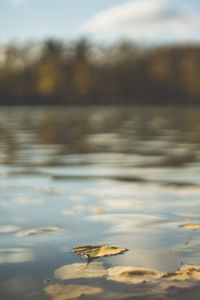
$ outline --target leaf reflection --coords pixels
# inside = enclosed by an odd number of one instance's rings
[[[56,284],[54,285],[50,285],[44,289],[45,293],[49,295],[53,300],[61,300],[76,299],[84,295],[94,295],[103,292],[102,288],[85,285],[72,285],[74,284],[66,285],[62,285]]]
[[[62,228],[58,226],[52,226],[50,227],[41,227],[33,229],[26,230],[17,232],[16,235],[18,237],[26,237],[33,236],[46,233],[52,233],[57,232],[62,230]]]
[[[175,272],[167,273],[162,277],[165,278],[165,279],[174,281],[176,280],[181,281],[190,280],[188,279],[196,280],[200,281],[200,266],[190,265],[183,265],[180,269]]]
[[[101,277],[105,276],[107,272],[103,266],[102,264],[88,264],[90,265],[76,263],[75,264],[65,265],[55,270],[54,274],[55,278],[62,280],[72,279],[79,278],[94,278]]]
[[[132,284],[145,283],[143,282],[153,281],[162,277],[163,275],[162,273],[152,269],[143,268],[139,268],[128,266],[117,266],[112,268],[108,269],[108,279],[110,280]]]

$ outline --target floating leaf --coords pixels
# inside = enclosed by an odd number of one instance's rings
[[[189,244],[190,241],[192,240],[194,232],[199,229],[200,229],[200,224],[198,223],[193,223],[189,222],[191,223],[187,223],[180,225],[179,226],[179,227],[187,230],[191,230],[193,231],[192,233],[186,241],[185,243],[186,245]]]
[[[184,229],[191,230],[196,230],[200,229],[200,224],[198,223],[187,223],[185,224],[179,225],[179,227]]]
[[[56,270],[54,274],[57,279],[65,280],[69,279],[82,278],[93,278],[102,277],[106,275],[107,273],[102,264],[93,264],[89,265],[83,264],[74,263],[76,264],[72,264],[63,266]]]
[[[100,207],[94,207],[92,211],[97,214],[104,214],[106,210],[104,209],[106,208]]]
[[[118,266],[108,269],[108,279],[110,280],[127,283],[130,284],[136,284],[151,281],[161,278],[163,275],[163,274],[157,271],[152,269],[140,268],[133,267],[129,266]]]
[[[32,236],[45,233],[52,233],[57,232],[62,230],[61,227],[56,226],[52,226],[50,227],[41,227],[33,229],[26,230],[17,232],[16,235],[18,237],[23,237]]]
[[[74,248],[73,251],[75,253],[86,258],[88,262],[93,261],[91,260],[96,259],[102,257],[114,255],[126,253],[125,252],[129,250],[125,248],[113,247],[111,247],[106,245],[94,246],[88,245],[90,246],[82,246]]]
[[[198,280],[199,282],[200,278],[200,266],[190,265],[183,265],[180,269],[175,272],[170,272],[163,275],[163,278],[170,280],[172,280],[184,281],[189,279]]]
[[[53,300],[61,300],[76,299],[84,295],[94,295],[103,292],[102,288],[85,285],[62,285],[56,284],[54,285],[50,285],[44,289],[45,293],[49,295]]]

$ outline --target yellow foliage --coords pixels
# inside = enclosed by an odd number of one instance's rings
[[[38,74],[37,89],[40,94],[46,96],[51,95],[55,90],[60,77],[57,69],[55,65],[53,64],[48,63],[48,64],[41,65]]]
[[[85,96],[87,95],[90,88],[91,83],[91,79],[88,68],[87,66],[83,64],[79,64],[77,67],[74,77],[74,84],[76,92],[77,94],[81,96]]]
[[[170,78],[171,74],[170,61],[168,58],[169,57],[161,56],[156,56],[152,63],[150,72],[153,77],[157,79],[166,79]]]
[[[193,95],[199,95],[200,91],[200,69],[199,58],[195,55],[191,55],[193,54],[186,56],[182,62],[181,67],[182,81],[187,92]]]

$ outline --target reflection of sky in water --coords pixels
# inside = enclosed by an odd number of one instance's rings
[[[5,263],[19,263],[29,261],[33,259],[33,255],[30,249],[14,248],[11,248],[7,249],[0,249],[0,264]]]
[[[98,125],[94,126],[95,112],[81,112],[70,119],[70,127],[66,120],[68,112],[56,112],[55,119],[59,117],[63,126],[50,133],[47,141],[45,135],[48,128],[44,128],[43,118],[48,125],[48,111],[29,112],[30,117],[27,121],[23,111],[16,113],[2,110],[2,127],[7,119],[7,130],[2,131],[0,142],[1,156],[0,177],[1,181],[0,192],[0,262],[3,267],[0,277],[4,283],[0,287],[7,299],[14,299],[8,292],[6,281],[22,284],[24,274],[31,277],[30,281],[41,290],[43,280],[51,278],[54,270],[62,265],[84,261],[70,251],[74,247],[83,244],[97,244],[104,243],[115,246],[127,247],[131,250],[124,255],[103,259],[107,265],[132,265],[153,268],[163,271],[172,271],[179,267],[182,262],[198,264],[200,260],[199,247],[199,231],[195,232],[189,244],[185,244],[191,233],[178,226],[189,221],[200,223],[199,195],[200,191],[199,152],[198,121],[189,119],[185,112],[178,122],[169,111],[152,112],[146,119],[146,126],[140,111],[126,111],[122,114],[116,109],[112,114],[103,116],[104,109],[98,111]],[[46,226],[61,226],[64,231],[28,237],[16,237],[16,231]],[[26,290],[18,291],[15,299],[22,299],[29,291],[33,300],[33,289],[30,285]],[[83,123],[77,121],[80,113],[84,114]],[[46,299],[41,293],[37,298]],[[59,133],[63,139],[59,141]]]

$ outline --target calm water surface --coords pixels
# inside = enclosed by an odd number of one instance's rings
[[[81,245],[95,245],[104,244],[128,248],[128,252],[122,255],[99,259],[106,269],[113,266],[130,266],[152,268],[162,272],[174,271],[184,263],[200,265],[200,232],[196,231],[192,233],[178,226],[187,222],[200,223],[200,110],[195,108],[132,108],[128,108],[56,108],[52,109],[36,108],[2,108],[0,112],[0,293],[1,300],[50,299],[43,290],[49,285],[58,283],[54,277],[54,271],[61,266],[84,262],[82,258],[72,253],[72,248]],[[84,299],[200,299],[200,283],[188,282],[183,285],[173,283],[169,286],[163,283],[149,283],[137,285],[116,282],[105,278],[66,279],[62,284],[79,284],[102,288],[103,292],[97,295],[83,296]],[[26,237],[15,235],[20,231],[44,226],[59,226],[62,231]]]

